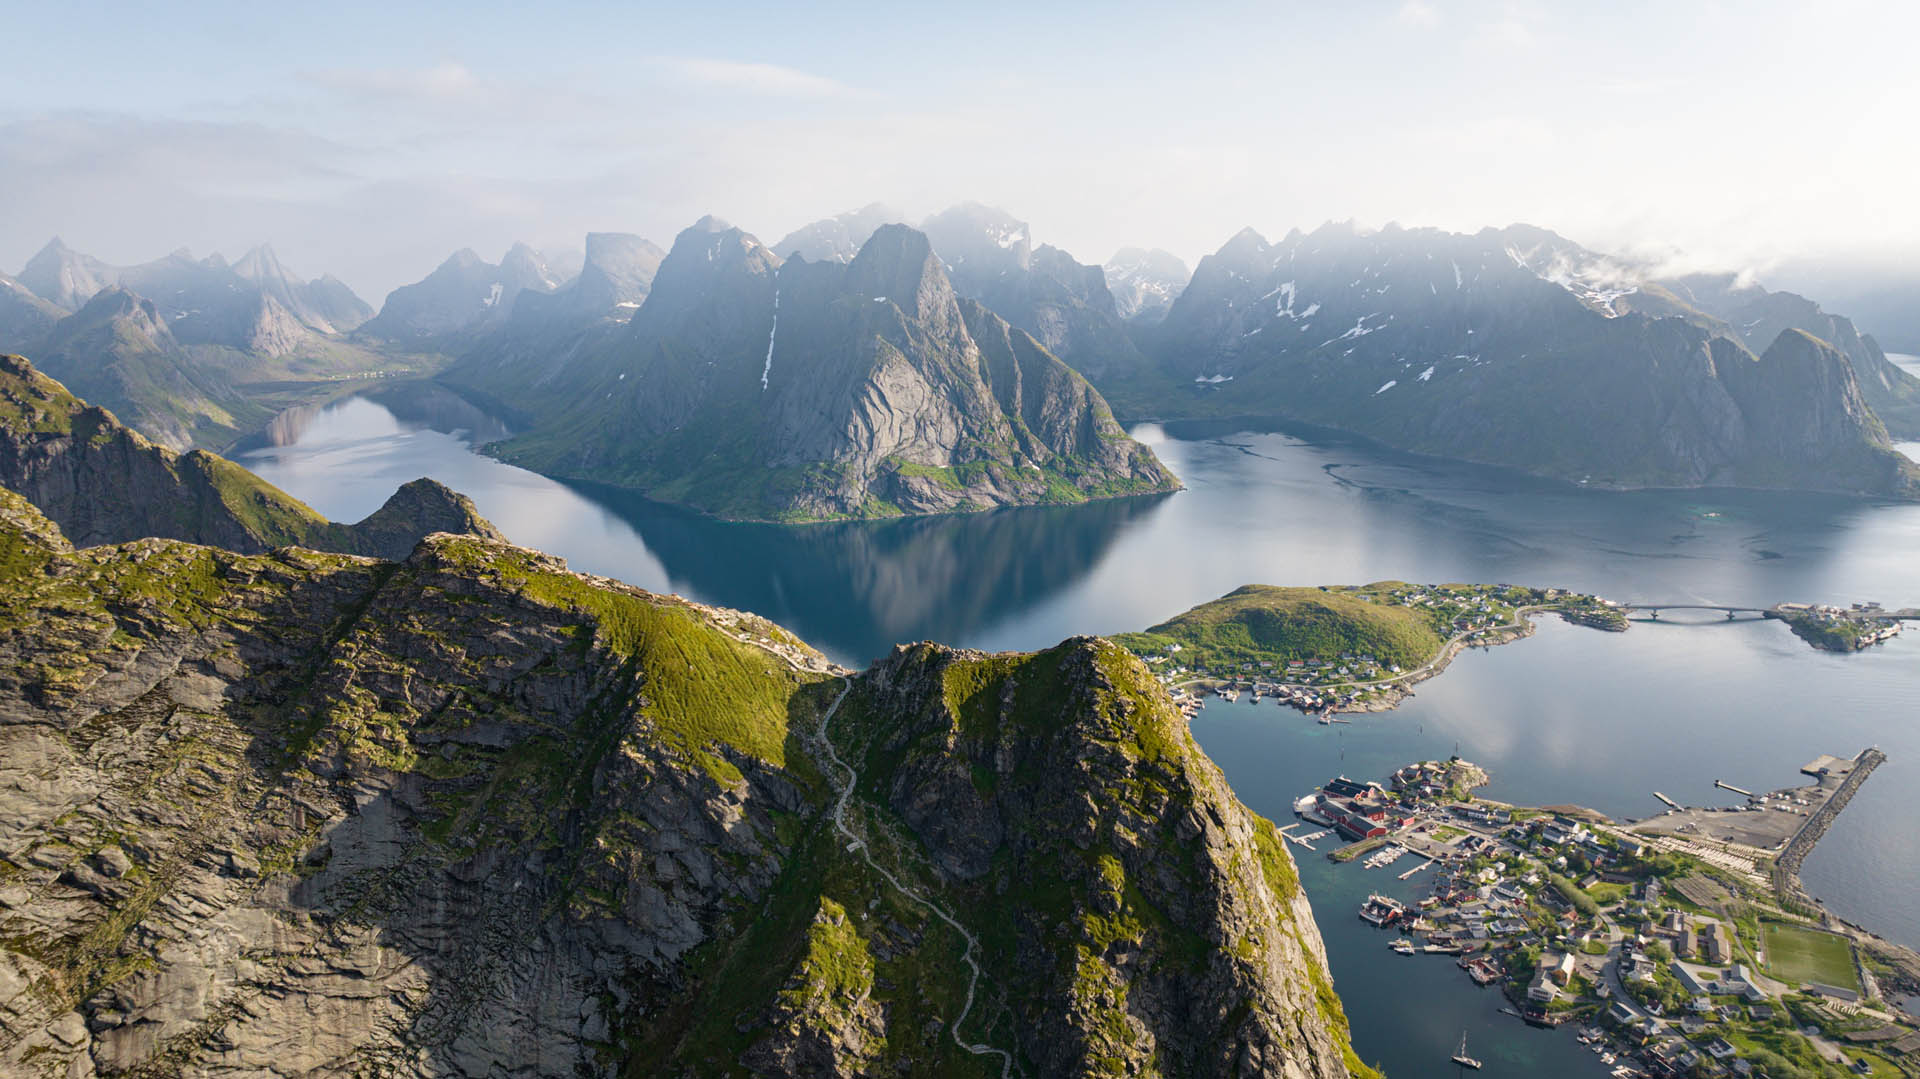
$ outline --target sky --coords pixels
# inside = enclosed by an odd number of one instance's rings
[[[1534,3],[1523,0],[1349,0],[1339,3],[737,3],[374,4],[27,4],[10,0],[0,116],[0,272],[16,272],[50,237],[119,265],[182,249],[235,256],[264,241],[298,274],[340,276],[373,303],[465,246],[494,261],[517,239],[554,252],[578,251],[586,231],[634,231],[663,245],[703,214],[714,213],[771,242],[808,221],[879,201],[916,219],[962,200],[1000,205],[1030,223],[1035,237],[1097,264],[1122,246],[1165,247],[1192,263],[1247,225],[1273,238],[1332,219],[1468,230],[1525,220],[1604,250],[1729,269],[1819,258],[1920,265],[1919,145],[1920,81],[1912,69],[1920,6],[1912,3]]]

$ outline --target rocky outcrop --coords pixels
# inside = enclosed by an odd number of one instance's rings
[[[681,234],[630,324],[588,332],[561,348],[476,352],[442,377],[460,386],[512,404],[530,419],[530,430],[493,448],[502,458],[542,472],[623,487],[730,518],[814,519],[936,513],[1169,490],[1176,484],[1147,449],[1128,439],[1092,386],[1026,334],[957,295],[924,235],[897,224],[877,230],[850,264],[781,260],[739,229],[709,218]]]
[[[81,546],[122,542],[149,536],[178,539],[245,553],[260,553],[277,546],[298,545],[339,552],[402,559],[425,534],[445,532],[499,537],[468,499],[427,478],[404,485],[376,512],[356,525],[333,524],[302,503],[227,460],[200,450],[178,455],[121,425],[109,411],[86,404],[18,356],[0,356],[0,484],[27,498]]]
[[[1076,641],[1037,656],[984,656],[919,645],[855,679],[828,732],[860,772],[846,817],[868,839],[847,847],[832,826],[840,785],[815,734],[841,684],[818,656],[770,623],[568,573],[559,561],[491,540],[434,535],[399,564],[292,549],[251,557],[159,539],[75,551],[22,498],[0,489],[0,881],[0,1070],[10,1075],[570,1076],[747,1069],[758,1075],[1000,1074],[999,1060],[967,1050],[976,1041],[1014,1054],[1021,1074],[1364,1075],[1353,1061],[1309,914],[1272,827],[1238,807],[1147,671],[1104,642]],[[938,870],[907,853],[924,843]]]
[[[924,645],[899,648],[860,684],[868,712],[904,717],[870,735],[863,748],[874,790],[924,843],[935,872],[995,926],[992,954],[1006,972],[1020,1049],[1043,1075],[1343,1075],[1361,1071],[1345,1046],[1345,1027],[1327,980],[1323,948],[1292,866],[1272,825],[1241,807],[1144,666],[1113,643],[1087,637],[1032,656],[991,656]]]

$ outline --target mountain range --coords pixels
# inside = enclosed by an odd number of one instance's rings
[[[387,359],[343,344],[342,337],[374,314],[347,286],[329,275],[308,282],[287,271],[269,246],[258,246],[231,265],[217,254],[199,260],[182,251],[148,263],[118,268],[67,247],[56,237],[30,260],[17,278],[0,277],[0,348],[32,355],[40,366],[89,400],[109,408],[149,438],[176,451],[223,447],[265,425],[280,408],[297,402],[301,394],[287,385],[304,381],[324,396],[343,376],[391,367]]]
[[[1088,380],[981,304],[960,298],[924,234],[899,224],[880,227],[848,263],[784,260],[749,234],[710,217],[681,233],[628,323],[593,325],[544,349],[482,348],[444,372],[442,379],[520,411],[528,429],[493,448],[503,459],[553,475],[605,483],[726,517],[796,520],[938,512],[1168,490],[1177,484],[1147,449],[1127,437]]]
[[[154,470],[229,469],[240,526],[276,493],[211,454],[172,458],[12,357],[0,362],[0,455],[11,463],[0,491],[0,755],[11,777],[0,796],[0,1070],[8,1074],[817,1075],[1253,1075],[1364,1079],[1296,869],[1275,827],[1239,804],[1152,673],[1114,643],[1080,637],[1039,653],[986,655],[927,643],[899,647],[864,672],[843,671],[767,620],[568,572],[564,562],[487,534],[415,536],[396,560],[278,546],[250,554],[208,545],[237,521],[210,516],[181,539],[141,538],[143,508],[181,505]],[[44,508],[103,543],[78,548]]]
[[[1803,301],[1757,357],[1726,321],[1624,263],[1590,252],[1545,230],[1516,226],[1469,235],[1391,227],[1374,233],[1332,225],[1274,243],[1247,229],[1203,261],[1164,319],[1141,334],[1150,362],[1097,382],[1122,413],[1133,418],[1278,417],[1355,432],[1406,450],[1495,464],[1595,485],[1785,487],[1910,497],[1920,488],[1920,470],[1892,449],[1885,424],[1870,408],[1853,360],[1818,333],[1852,340],[1852,331]],[[1870,371],[1893,382],[1881,395],[1905,400],[1909,376],[1888,364]]]
[[[331,278],[299,283],[262,247],[235,264],[177,256],[119,270],[52,242],[16,279],[0,279],[0,333],[69,385],[171,449],[222,448],[261,428],[278,409],[323,401],[344,373],[435,374],[520,428],[496,452],[556,476],[617,486],[729,517],[800,519],[924,513],[1170,488],[1174,482],[1117,434],[1111,420],[1269,418],[1344,430],[1396,447],[1607,487],[1759,485],[1909,498],[1920,482],[1891,440],[1920,438],[1920,380],[1889,360],[1872,337],[1807,298],[1722,274],[1674,277],[1523,224],[1471,234],[1330,225],[1274,243],[1247,229],[1188,271],[1166,251],[1126,248],[1101,268],[1035,240],[1026,222],[993,207],[967,202],[907,227],[880,203],[802,226],[769,249],[751,237],[679,259],[630,233],[590,233],[578,275],[521,243],[495,264],[462,250],[419,283],[397,289],[371,320]],[[922,236],[952,307],[904,305],[892,330],[850,315],[908,285],[866,288],[847,274],[875,237],[898,228]],[[1025,380],[1017,389],[992,379],[994,365]],[[708,220],[693,237],[730,232]]]

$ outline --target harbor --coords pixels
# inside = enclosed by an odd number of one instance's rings
[[[1327,856],[1362,876],[1416,854],[1422,862],[1395,876],[1402,883],[1429,869],[1427,895],[1416,899],[1374,889],[1358,905],[1360,923],[1394,934],[1387,946],[1399,956],[1446,955],[1474,986],[1499,988],[1505,1013],[1536,1027],[1579,1026],[1578,1040],[1619,1078],[1760,1074],[1787,1061],[1770,1033],[1775,1016],[1792,1015],[1799,1030],[1786,1049],[1864,1075],[1920,1064],[1920,1024],[1890,1004],[1872,972],[1874,951],[1805,895],[1793,873],[1885,755],[1871,747],[1850,759],[1822,754],[1801,770],[1813,783],[1757,795],[1716,779],[1713,787],[1746,795],[1745,808],[1673,809],[1640,822],[1625,822],[1568,807],[1553,811],[1455,797],[1446,779],[1465,774],[1487,782],[1486,772],[1462,760],[1416,762],[1393,771],[1386,784],[1337,776],[1293,802],[1297,812],[1314,814],[1350,843]],[[1863,1024],[1887,1036],[1848,1039]]]

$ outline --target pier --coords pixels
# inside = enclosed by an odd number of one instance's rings
[[[1750,798],[1756,797],[1753,792],[1747,790],[1731,784],[1721,779],[1716,779],[1713,784],[1718,788],[1724,789],[1743,796]]]
[[[1656,790],[1652,795],[1668,806],[1675,810],[1680,810],[1684,808],[1678,803],[1662,793]]]
[[[1858,755],[1837,788],[1789,840],[1774,860],[1772,868],[1772,882],[1776,892],[1783,900],[1793,900],[1814,908],[1812,900],[1799,881],[1798,871],[1802,863],[1860,786],[1878,765],[1886,760],[1885,754],[1876,747],[1869,747]]]

